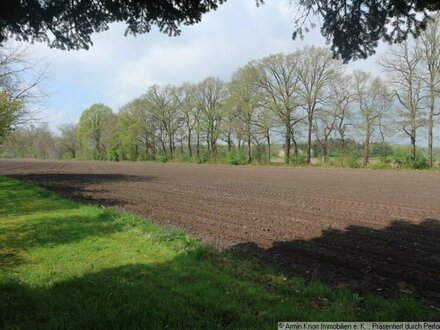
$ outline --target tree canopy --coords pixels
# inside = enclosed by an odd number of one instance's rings
[[[122,0],[118,1],[110,0],[27,0],[9,0],[0,2],[0,46],[11,36],[23,41],[47,41],[50,46],[63,49],[73,49],[88,48],[92,43],[90,36],[94,32],[98,32],[108,29],[110,23],[117,22],[123,22],[127,24],[126,34],[148,33],[155,24],[161,31],[170,35],[176,35],[180,33],[179,24],[190,25],[200,21],[203,14],[215,8],[225,0]]]
[[[11,37],[26,41],[44,41],[53,47],[64,49],[73,49],[88,48],[92,45],[91,34],[108,29],[110,22],[125,22],[127,26],[126,34],[148,33],[155,24],[162,32],[177,36],[180,32],[179,26],[195,24],[200,21],[203,14],[215,9],[226,0],[83,0],[9,0],[0,2],[0,45]],[[365,58],[373,54],[380,40],[391,42],[402,42],[410,34],[416,36],[425,28],[431,12],[440,10],[440,1],[434,0],[290,0],[300,13],[296,20],[293,37],[303,36],[310,29],[307,23],[310,13],[322,17],[321,33],[330,42],[334,56],[339,56],[346,62],[352,59]],[[264,0],[255,0],[257,5],[264,3]]]
[[[316,0],[295,0],[304,11],[295,22],[296,26],[292,38],[303,37],[309,28],[307,22],[310,13],[317,15],[322,17],[321,33],[329,42],[334,55],[339,56],[346,62],[352,59],[365,58],[374,54],[379,41],[383,40],[392,43],[400,43],[410,35],[416,37],[425,29],[430,16],[430,12],[440,10],[440,1],[435,0]]]

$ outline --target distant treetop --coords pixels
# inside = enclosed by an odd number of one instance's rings
[[[154,24],[163,32],[169,35],[179,35],[179,25],[190,25],[200,22],[203,14],[215,9],[226,0],[5,0],[0,2],[0,46],[10,37],[25,41],[45,41],[52,47],[63,49],[88,49],[92,44],[90,34],[108,29],[110,22],[125,22],[127,26],[126,34],[135,34],[148,33]],[[303,37],[312,25],[307,23],[310,14],[322,17],[321,33],[330,43],[334,55],[340,57],[346,62],[353,59],[364,58],[373,55],[380,39],[391,43],[403,41],[409,35],[417,36],[425,27],[431,12],[440,10],[440,0],[291,0],[300,13],[296,18],[293,38]],[[262,4],[265,0],[255,0],[257,4]]]

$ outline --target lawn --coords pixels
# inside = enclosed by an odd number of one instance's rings
[[[323,284],[287,276],[275,270],[259,265],[253,261],[237,257],[228,252],[219,252],[175,229],[162,228],[129,214],[121,214],[105,208],[82,204],[62,199],[44,190],[4,177],[0,177],[0,328],[92,328],[97,329],[120,328],[260,328],[276,328],[276,321],[314,321],[431,320],[437,317],[411,297],[401,296],[387,300],[371,294],[364,296],[345,290],[331,289]]]

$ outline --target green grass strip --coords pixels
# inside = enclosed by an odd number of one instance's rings
[[[392,299],[384,299],[373,295],[361,296],[347,290],[335,290],[317,282],[308,282],[299,278],[286,277],[280,272],[225,252],[218,252],[179,231],[161,228],[132,215],[61,199],[47,191],[4,177],[0,177],[0,328],[26,329],[51,328],[105,329],[116,328],[224,329],[229,328],[275,329],[277,321],[364,321],[380,320],[384,321],[425,320],[434,319],[435,315],[412,298],[403,296]]]

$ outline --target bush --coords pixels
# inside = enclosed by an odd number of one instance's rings
[[[190,162],[191,160],[191,159],[187,153],[179,153],[178,157],[177,158],[179,162]]]
[[[389,162],[385,162],[379,161],[381,162],[377,162],[368,164],[367,168],[372,169],[388,169],[393,168],[391,164]]]
[[[306,156],[307,155],[301,154],[297,156],[293,155],[291,155],[290,160],[290,164],[294,166],[300,166],[306,164]]]
[[[197,158],[197,162],[198,164],[202,164],[207,162],[209,158],[209,156],[207,152],[208,151],[201,151],[198,157]]]
[[[168,156],[165,154],[161,154],[158,156],[158,160],[163,163],[167,163],[169,160]]]
[[[227,162],[232,165],[242,165],[246,164],[246,160],[242,152],[236,149],[231,149],[227,154]]]
[[[252,150],[252,156],[253,162],[256,162],[260,164],[266,164],[268,163],[267,148],[265,145],[258,145],[253,149]]]
[[[416,156],[416,159],[414,160],[408,157],[405,163],[406,165],[407,166],[413,169],[428,169],[429,167],[427,159],[423,156]]]
[[[118,151],[116,147],[112,147],[107,153],[107,159],[111,161],[119,161],[120,159]]]

